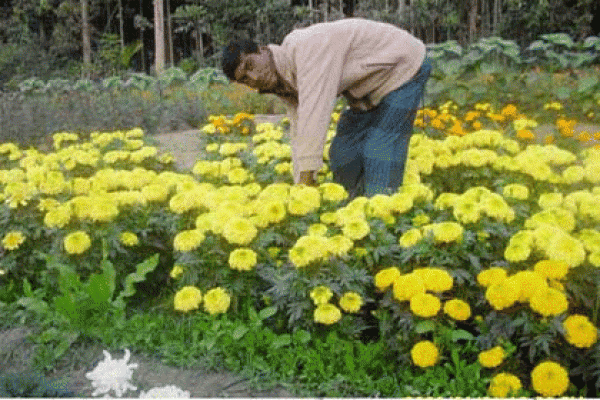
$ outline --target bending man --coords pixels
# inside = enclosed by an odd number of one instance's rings
[[[393,193],[401,185],[415,117],[431,68],[424,43],[406,31],[389,24],[357,18],[351,18],[331,22],[315,24],[306,28],[297,29],[288,34],[281,45],[259,46],[248,40],[232,41],[223,51],[223,70],[230,80],[239,82],[264,93],[275,93],[287,103],[289,112],[294,182],[315,186],[316,173],[323,166],[323,152],[331,116],[338,96],[344,95],[350,106],[340,116],[336,133],[329,150],[330,167],[335,181],[345,187],[351,197]]]

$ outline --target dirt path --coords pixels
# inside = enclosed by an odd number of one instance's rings
[[[292,397],[292,394],[280,386],[267,390],[258,390],[251,387],[247,379],[234,373],[224,371],[218,372],[210,371],[201,367],[177,367],[165,364],[158,358],[149,357],[132,351],[129,363],[138,363],[138,368],[134,369],[131,383],[136,386],[138,394],[156,387],[173,385],[190,392],[190,397]],[[94,390],[85,374],[93,369],[104,358],[102,345],[76,344],[68,351],[64,362],[59,362],[48,376],[49,379],[65,382],[68,390],[72,391],[79,397],[91,397]],[[26,327],[19,327],[0,331],[0,375],[31,371],[32,361],[38,345],[28,341],[27,337],[35,331]],[[124,350],[110,353],[114,359],[123,359]],[[128,392],[124,397],[137,397],[134,392]]]
[[[182,171],[191,169],[204,149],[206,142],[203,136],[198,129],[157,134],[152,136],[152,139],[156,141],[156,145],[163,151],[170,151],[175,155],[177,168]],[[255,123],[271,122],[277,124],[285,115],[255,115]]]

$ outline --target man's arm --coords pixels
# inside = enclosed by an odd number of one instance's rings
[[[300,174],[299,184],[303,184],[309,186],[316,186],[316,182],[314,178],[315,172],[316,171],[301,171]]]

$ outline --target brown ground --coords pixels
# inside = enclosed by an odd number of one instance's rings
[[[147,391],[154,387],[173,385],[190,392],[190,397],[292,397],[291,393],[279,386],[269,390],[258,390],[251,387],[247,379],[230,372],[216,372],[197,367],[182,368],[168,365],[155,358],[131,352],[129,363],[138,363],[138,367],[134,371],[131,383],[136,386],[138,395],[142,391]],[[93,369],[104,358],[102,346],[88,344],[73,345],[67,356],[69,361],[59,362],[55,369],[47,375],[50,379],[65,382],[70,390],[75,392],[78,397],[91,397],[93,389],[85,374]],[[33,356],[38,345],[29,342],[27,338],[34,330],[24,327],[19,327],[0,332],[0,375],[5,374],[29,371]],[[122,359],[125,351],[111,352],[113,359]],[[137,397],[134,392],[127,392],[125,397]]]

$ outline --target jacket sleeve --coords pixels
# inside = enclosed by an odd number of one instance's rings
[[[314,37],[299,45],[294,55],[294,61],[297,73],[298,102],[295,131],[291,132],[291,140],[294,168],[294,175],[295,181],[300,172],[310,170],[317,171],[322,167],[324,147],[332,113],[338,93],[345,56],[345,52],[334,41],[320,40]]]

